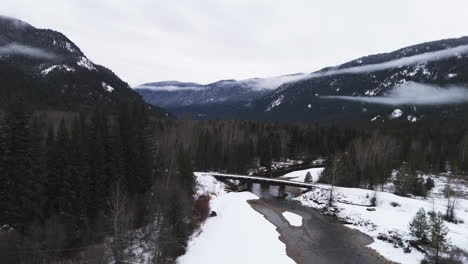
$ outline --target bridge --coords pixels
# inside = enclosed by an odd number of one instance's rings
[[[214,177],[220,180],[238,180],[242,182],[253,183],[267,184],[272,185],[283,187],[288,186],[311,189],[311,188],[316,187],[315,184],[281,179],[256,176],[251,176],[234,174],[216,173],[212,173],[208,172],[202,174],[209,175]]]

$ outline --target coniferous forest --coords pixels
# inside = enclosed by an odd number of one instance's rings
[[[8,249],[0,252],[2,258],[11,262],[42,263],[58,259],[78,258],[86,247],[103,243],[106,237],[113,236],[112,246],[116,260],[124,248],[127,230],[139,230],[153,221],[158,221],[158,238],[152,241],[162,263],[169,262],[184,252],[188,238],[205,216],[203,202],[193,200],[195,187],[193,171],[220,171],[236,173],[245,173],[260,166],[269,169],[273,162],[289,158],[308,162],[324,156],[327,162],[322,182],[330,182],[329,172],[332,166],[339,167],[338,174],[333,183],[340,186],[378,188],[389,181],[394,169],[398,169],[396,187],[400,195],[414,194],[423,196],[431,184],[418,177],[417,171],[435,173],[451,170],[464,175],[468,165],[468,136],[467,123],[420,123],[397,128],[325,127],[316,125],[272,123],[252,121],[196,121],[180,119],[158,120],[148,114],[146,105],[140,103],[122,104],[114,113],[98,108],[85,112],[55,112],[35,111],[19,98],[9,104],[0,114],[0,206],[3,210],[0,219],[2,225],[12,228],[8,240]]]

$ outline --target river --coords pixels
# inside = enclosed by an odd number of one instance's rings
[[[290,188],[287,190],[288,194],[288,198],[284,199],[277,198],[278,194],[278,187],[258,184],[251,184],[249,191],[261,198],[249,201],[249,204],[275,226],[280,235],[280,239],[286,246],[286,251],[289,257],[299,264],[339,264],[352,263],[361,264],[390,263],[374,251],[365,246],[373,242],[372,238],[358,231],[346,227],[338,222],[336,218],[325,216],[313,209],[305,207],[292,199],[300,190],[296,188]],[[299,227],[291,226],[287,220],[281,214],[286,211],[299,215],[303,218],[303,224]]]

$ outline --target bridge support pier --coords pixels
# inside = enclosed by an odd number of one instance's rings
[[[282,185],[278,187],[278,198],[285,198],[287,195],[285,190],[286,186],[284,185]]]
[[[249,182],[247,181],[241,181],[238,186],[237,191],[240,192],[244,191],[249,190]]]

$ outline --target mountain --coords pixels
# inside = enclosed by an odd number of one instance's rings
[[[334,67],[328,67],[313,73],[288,75],[273,78],[244,80],[240,81],[230,80],[204,85],[193,83],[168,82],[150,83],[139,86],[137,90],[148,103],[161,105],[177,113],[188,112],[203,118],[233,118],[296,122],[312,122],[333,124],[344,123],[352,124],[389,123],[410,123],[422,120],[432,120],[466,118],[468,114],[468,36],[456,39],[448,39],[424,43],[403,48],[392,52],[362,57]]]
[[[468,36],[456,39],[449,39],[429,42],[403,48],[393,52],[368,56],[351,61],[335,67],[326,68],[306,76],[301,80],[284,84],[274,91],[252,103],[252,107],[244,112],[244,117],[267,120],[284,121],[294,121],[326,123],[350,123],[415,122],[419,120],[432,120],[466,118],[468,114]]]
[[[203,85],[199,83],[170,81],[146,83],[134,88],[143,98],[147,102],[154,105],[158,105],[167,109],[176,114],[182,115],[186,113],[190,113],[196,118],[233,118],[238,117],[243,110],[249,107],[252,101],[266,95],[284,82],[300,78],[301,74],[289,75],[263,79],[258,78],[243,80],[223,80],[208,84]]]
[[[111,108],[123,102],[142,101],[141,97],[124,82],[110,70],[89,60],[78,47],[62,33],[48,29],[39,29],[23,21],[5,16],[0,16],[0,84],[0,103],[4,104],[19,95],[26,98],[28,102],[40,108],[48,108],[68,110],[73,110],[98,104]],[[151,107],[154,113],[164,117],[168,112],[157,107]]]

